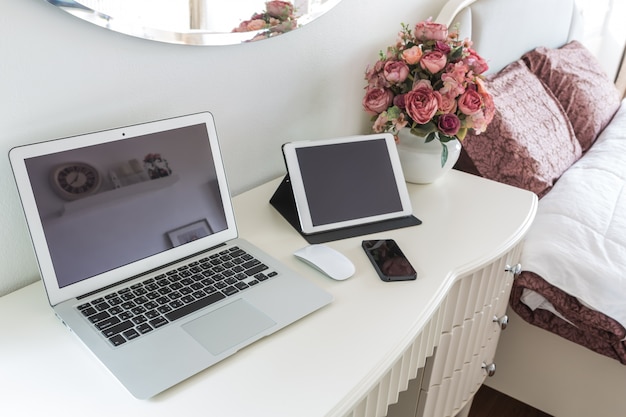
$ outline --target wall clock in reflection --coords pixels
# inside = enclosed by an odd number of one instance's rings
[[[99,171],[92,165],[80,162],[73,162],[61,164],[54,168],[51,173],[51,184],[56,193],[62,198],[69,201],[78,199],[96,193],[100,187],[101,183],[101,177]]]
[[[269,38],[289,32],[316,19],[338,4],[341,0],[238,0],[234,1],[222,0],[44,0],[78,17],[111,30],[147,39],[178,44],[207,45],[223,45],[254,41]]]

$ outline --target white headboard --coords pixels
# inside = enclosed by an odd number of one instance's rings
[[[448,0],[435,20],[451,27],[456,23],[460,24],[459,30],[461,38],[469,37],[473,41],[475,50],[489,62],[489,73],[497,72],[509,63],[517,60],[525,53],[539,46],[555,48],[563,45],[573,39],[579,39],[582,32],[582,19],[573,0]]]

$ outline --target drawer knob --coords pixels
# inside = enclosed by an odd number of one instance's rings
[[[498,323],[499,327],[503,330],[505,330],[507,327],[509,319],[507,315],[506,314],[501,317],[494,316],[493,318],[493,322],[496,323]]]
[[[491,377],[495,375],[496,369],[496,365],[495,363],[487,364],[484,361],[482,364],[482,369],[484,369],[489,377]]]
[[[505,270],[507,272],[509,272],[516,276],[520,274],[522,270],[522,267],[520,263],[518,263],[512,266],[510,265],[506,265]]]

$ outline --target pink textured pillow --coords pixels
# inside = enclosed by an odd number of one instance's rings
[[[518,60],[486,80],[486,86],[493,96],[496,109],[495,117],[485,132],[478,135],[469,132],[463,143],[463,149],[481,176],[497,181],[532,191],[541,197],[549,190],[564,171],[581,156],[581,149],[568,119],[559,103],[535,75],[531,73],[522,60]]]
[[[562,106],[571,122],[575,133],[581,145],[583,152],[591,146],[599,134],[608,124],[620,105],[620,95],[614,84],[603,70],[595,57],[579,41],[573,41],[558,49],[553,49],[542,47],[525,54],[522,58],[533,73],[539,77],[553,93]]]

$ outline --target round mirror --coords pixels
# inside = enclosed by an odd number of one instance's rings
[[[290,1],[244,0],[229,1],[217,0],[45,0],[78,17],[103,27],[122,33],[147,39],[171,43],[197,45],[223,45],[262,40],[285,33],[309,23],[336,5],[341,0],[294,0]]]

